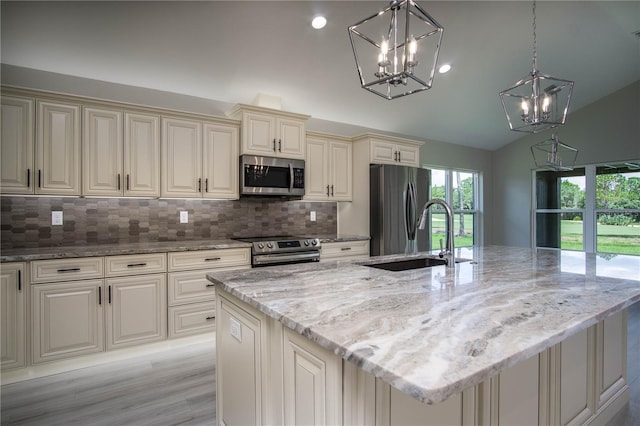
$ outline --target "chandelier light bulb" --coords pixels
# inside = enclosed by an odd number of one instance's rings
[[[529,112],[529,104],[524,98],[521,103],[522,112],[524,116],[528,116]]]

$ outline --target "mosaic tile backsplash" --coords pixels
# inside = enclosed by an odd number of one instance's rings
[[[337,228],[337,203],[324,203],[251,198],[230,201],[200,200],[108,198],[20,197],[5,196],[0,198],[1,215],[0,220],[1,249],[101,244],[234,238],[243,237],[285,235],[335,235]],[[60,226],[51,226],[51,211],[63,211],[64,224]],[[179,211],[188,211],[188,224],[179,224]],[[314,222],[310,221],[310,211],[315,211],[318,219]]]

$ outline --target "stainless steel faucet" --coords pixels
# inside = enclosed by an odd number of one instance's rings
[[[442,252],[442,241],[441,244],[441,248],[440,257],[447,259],[447,267],[455,267],[453,228],[454,219],[453,216],[453,212],[450,206],[442,199],[435,198],[426,202],[423,208],[423,210],[418,223],[418,228],[421,230],[425,229],[429,208],[434,205],[441,205],[444,209],[447,220],[446,227],[446,233],[447,237],[446,242],[446,250]]]

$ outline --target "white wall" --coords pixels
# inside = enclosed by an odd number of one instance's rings
[[[620,90],[594,103],[569,114],[566,124],[557,130],[557,135],[561,141],[578,149],[577,164],[581,165],[598,163],[640,159],[640,80],[635,83]],[[550,137],[551,132],[547,131],[533,135],[528,135],[494,152],[492,165],[493,175],[493,243],[514,246],[531,246],[532,184],[532,170],[536,167],[529,147]]]

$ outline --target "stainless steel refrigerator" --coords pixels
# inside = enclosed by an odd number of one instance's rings
[[[409,254],[419,251],[425,251],[430,250],[431,242],[428,228],[424,230],[417,230],[417,222],[422,208],[428,199],[430,188],[430,171],[426,169],[391,165],[370,165],[370,250],[372,256],[395,254]]]

